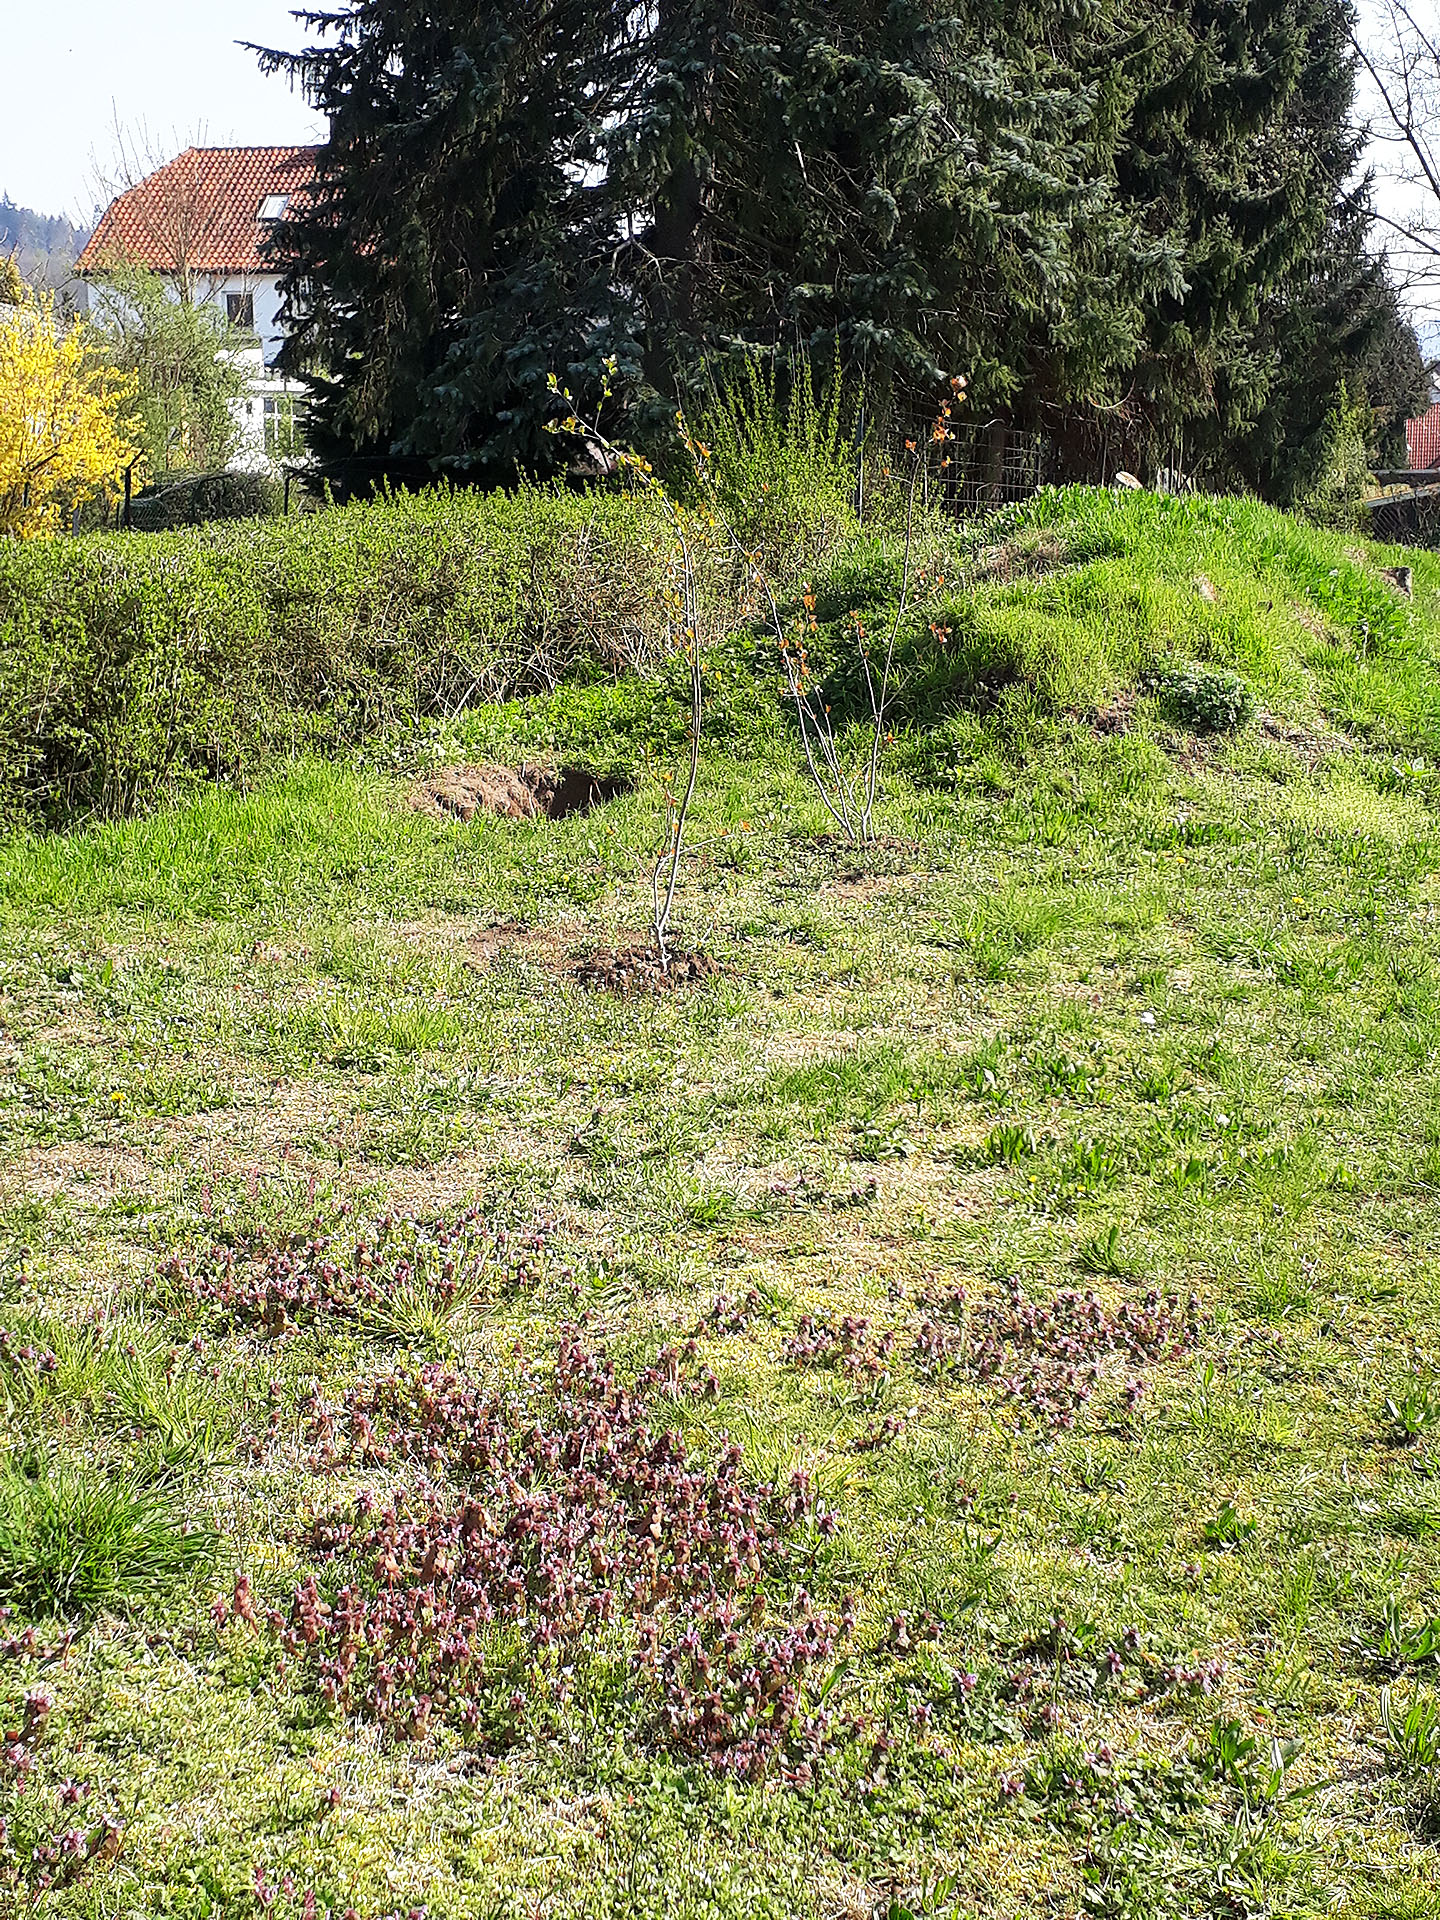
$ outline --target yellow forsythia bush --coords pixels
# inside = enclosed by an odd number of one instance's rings
[[[114,485],[121,471],[139,452],[120,419],[131,385],[98,357],[83,321],[57,329],[52,299],[28,295],[21,304],[0,310],[0,536],[26,537],[59,531],[67,508],[100,489]]]

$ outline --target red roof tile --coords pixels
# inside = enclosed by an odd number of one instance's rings
[[[177,258],[182,252],[191,271],[207,274],[244,275],[272,271],[261,251],[270,224],[260,219],[260,206],[270,195],[293,197],[304,192],[312,179],[315,147],[245,147],[237,148],[190,148],[113,202],[77,262],[79,272],[100,270],[119,259],[162,272],[175,272]]]
[[[1411,470],[1429,469],[1440,463],[1440,404],[1430,406],[1425,414],[1407,421],[1406,426],[1408,464]]]

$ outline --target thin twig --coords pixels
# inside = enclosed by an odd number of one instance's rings
[[[917,479],[925,460],[918,450],[912,471],[908,502],[901,593],[885,656],[879,701],[872,700],[873,725],[870,758],[867,772],[865,808],[862,817],[862,831],[867,844],[873,839],[873,812],[878,784],[880,751],[895,649],[908,606],[913,556],[913,529]],[[867,689],[872,686],[867,655],[866,660]]]

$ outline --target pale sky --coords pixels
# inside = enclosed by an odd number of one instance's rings
[[[3,109],[0,113],[0,194],[44,214],[88,219],[93,201],[91,153],[103,164],[112,152],[115,114],[130,129],[144,123],[151,145],[167,153],[185,144],[252,145],[303,143],[323,137],[323,127],[282,77],[266,78],[239,40],[296,48],[306,41],[285,0],[5,0],[0,60],[4,70]]]

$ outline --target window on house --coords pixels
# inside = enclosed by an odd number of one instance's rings
[[[252,293],[236,294],[226,294],[226,306],[228,319],[231,326],[250,331],[254,331],[254,297]]]
[[[288,206],[288,196],[283,194],[270,194],[263,199],[259,211],[259,218],[263,221],[277,221],[283,218]]]
[[[289,394],[264,396],[264,437],[266,454],[274,463],[297,459],[304,453],[303,434],[295,397]]]

